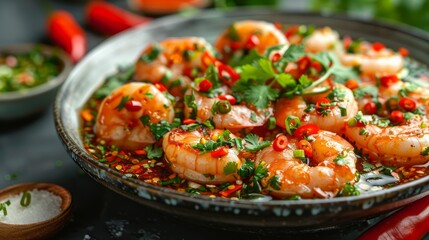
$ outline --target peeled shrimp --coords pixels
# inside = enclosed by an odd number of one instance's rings
[[[163,142],[163,148],[166,160],[170,163],[170,168],[181,177],[183,177],[189,180],[203,184],[220,184],[233,181],[239,178],[238,174],[236,173],[225,174],[225,167],[229,164],[234,164],[238,169],[241,165],[242,161],[238,156],[238,150],[235,148],[227,148],[227,154],[221,157],[213,157],[210,152],[202,154],[201,151],[192,147],[195,144],[202,142],[202,139],[212,139],[214,135],[221,135],[223,130],[214,130],[209,134],[205,134],[201,131],[197,131],[197,130],[189,132],[181,129],[174,129],[165,135]],[[231,138],[235,137],[231,134]]]
[[[211,60],[215,59],[212,47],[205,39],[196,37],[187,37],[185,38],[168,38],[158,43],[152,44],[145,48],[135,64],[135,72],[134,79],[138,81],[148,81],[153,83],[157,83],[161,82],[165,84],[171,93],[176,96],[182,95],[192,80],[184,74],[185,70],[196,70],[202,73],[210,63]],[[151,54],[155,55],[149,60],[143,58],[151,55]]]
[[[172,122],[174,118],[174,110],[170,100],[152,84],[136,82],[132,82],[124,85],[114,90],[109,96],[105,98],[100,107],[94,130],[98,137],[106,141],[110,144],[118,146],[125,149],[132,150],[144,147],[147,145],[155,143],[155,139],[148,126],[144,126],[140,119],[143,116],[149,116],[150,123],[157,123],[163,120],[168,122]],[[140,103],[141,107],[127,107],[127,103],[121,103],[128,99],[127,102],[134,101]]]
[[[392,50],[387,48],[383,48],[382,50],[376,51],[370,47],[363,47],[363,50],[356,53],[347,53],[344,51],[339,54],[340,59],[343,65],[351,67],[358,67],[362,73],[366,75],[370,75],[374,74],[382,76],[382,75],[397,74],[403,69],[404,63],[404,59],[400,54],[396,53]]]
[[[196,92],[192,92],[187,94],[193,94],[195,98],[195,102],[197,106],[197,110],[196,119],[201,122],[204,122],[211,119],[214,124],[215,128],[220,129],[236,130],[238,129],[255,127],[264,125],[273,113],[273,109],[270,105],[267,109],[253,109],[248,106],[244,105],[232,105],[230,112],[223,114],[218,112],[214,113],[212,110],[215,104],[221,100],[217,97],[210,98]],[[191,108],[187,107],[184,112],[186,117],[189,118],[192,112]]]
[[[265,163],[268,171],[268,176],[263,179],[262,183],[267,189],[271,195],[280,198],[289,197],[294,195],[298,195],[304,198],[330,198],[335,196],[343,187],[347,183],[353,183],[355,178],[356,168],[356,157],[353,151],[353,146],[344,139],[334,133],[326,131],[319,131],[317,134],[311,135],[312,142],[310,141],[313,151],[313,156],[308,165],[300,159],[293,157],[293,152],[296,148],[296,140],[290,140],[288,148],[280,152],[274,150],[271,146],[262,150],[256,157],[256,164]],[[278,190],[268,183],[273,176],[277,176],[279,184]]]
[[[423,164],[429,161],[429,156],[423,156],[422,152],[429,146],[429,128],[428,130],[429,121],[424,117],[416,115],[414,117],[397,126],[381,127],[370,123],[364,126],[346,126],[345,133],[345,137],[351,142],[355,144],[356,148],[361,149],[363,154],[367,154],[370,160],[391,166],[409,166]],[[367,119],[370,119],[368,115]]]
[[[318,52],[334,50],[335,46],[339,43],[339,36],[337,32],[328,27],[324,27],[316,30],[309,36],[304,39],[304,45],[305,51],[313,53],[317,53]]]
[[[275,106],[274,116],[275,116],[277,125],[283,128],[286,128],[285,120],[290,116],[295,116],[299,118],[302,124],[311,123],[318,125],[321,129],[341,134],[344,128],[345,121],[354,116],[355,116],[358,110],[357,103],[354,98],[352,91],[343,85],[339,84],[335,84],[334,89],[327,93],[323,93],[310,96],[295,96],[290,99],[288,98],[278,99]],[[342,100],[338,101],[335,106],[328,107],[326,110],[326,114],[321,114],[314,109],[308,112],[304,111],[309,107],[309,104],[316,104],[317,101],[323,97],[327,97],[333,90],[340,92],[342,92],[344,96]],[[342,108],[346,110],[341,110]]]
[[[260,54],[264,54],[267,48],[278,45],[288,45],[288,41],[282,32],[275,27],[274,24],[262,21],[257,21],[247,20],[234,23],[220,35],[220,37],[216,40],[215,47],[222,56],[222,60],[226,61],[230,58],[233,52],[237,50],[255,49]]]

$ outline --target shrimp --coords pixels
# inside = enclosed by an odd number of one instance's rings
[[[274,114],[276,120],[276,124],[282,128],[286,128],[285,120],[290,116],[298,117],[302,123],[312,123],[317,125],[322,129],[341,134],[344,128],[345,121],[356,115],[358,108],[357,103],[354,98],[352,91],[343,85],[339,84],[335,84],[334,88],[330,92],[318,94],[310,96],[295,96],[291,98],[284,98],[277,100],[275,107]]]
[[[223,61],[227,62],[237,50],[246,50],[255,49],[260,54],[264,54],[269,47],[280,45],[289,45],[287,40],[283,33],[274,26],[274,24],[262,21],[257,21],[247,20],[245,21],[235,22],[219,36],[215,43],[215,47],[222,56]]]
[[[334,50],[339,42],[339,34],[335,31],[328,27],[324,27],[316,30],[310,35],[304,39],[304,47],[306,52],[316,53],[318,52]]]
[[[168,122],[172,122],[174,118],[174,111],[172,103],[169,99],[152,84],[137,82],[133,82],[124,85],[116,89],[107,97],[103,101],[100,107],[94,130],[97,136],[111,144],[130,150],[134,150],[156,142],[148,126],[144,126],[140,118],[148,115],[150,123],[158,123],[163,120]]]
[[[162,83],[166,85],[170,92],[175,96],[182,96],[192,79],[188,75],[187,71],[191,72],[195,70],[199,73],[203,73],[210,63],[215,60],[213,48],[205,39],[196,37],[187,37],[185,38],[169,38],[157,43],[152,44],[145,48],[135,64],[135,70],[134,79],[138,81],[146,81],[154,83]]]
[[[210,98],[196,92],[191,92],[186,94],[194,97],[194,102],[196,106],[196,119],[201,122],[204,122],[211,119],[214,124],[215,128],[220,129],[236,130],[244,128],[250,128],[264,125],[273,114],[273,107],[270,106],[265,109],[254,109],[246,105],[241,104],[239,105],[231,105],[231,110],[226,113],[221,113],[218,111],[213,111],[214,108],[221,100],[217,97]],[[185,117],[190,118],[193,113],[194,109],[187,106],[184,111]]]
[[[394,126],[382,127],[372,123],[367,124],[364,126],[352,126],[346,125],[345,133],[345,137],[355,144],[356,148],[361,149],[363,154],[368,155],[369,160],[392,166],[408,166],[424,164],[429,161],[429,157],[427,154],[423,154],[424,150],[429,147],[429,128],[428,130],[429,121],[424,117],[415,114],[412,118],[399,125]],[[369,115],[364,117],[368,120],[372,119]]]
[[[262,180],[262,185],[266,186],[270,194],[278,198],[291,197],[289,196],[298,195],[304,198],[330,198],[335,196],[343,187],[347,183],[354,183],[356,171],[356,163],[357,159],[353,151],[353,146],[344,139],[334,133],[326,131],[320,130],[317,134],[311,135],[312,142],[310,141],[313,151],[313,156],[308,165],[300,159],[293,157],[293,152],[296,148],[297,139],[291,139],[286,149],[282,151],[275,151],[271,146],[264,149],[256,156],[255,165],[265,164],[269,175]],[[274,187],[270,182],[273,177],[277,177],[278,187]]]
[[[346,53],[344,49],[338,53],[340,60],[343,65],[351,67],[359,67],[360,71],[365,75],[373,75],[373,74],[382,76],[385,75],[397,74],[403,69],[404,65],[404,61],[403,57],[399,54],[390,49],[386,48],[379,50],[375,50],[369,46],[368,47],[369,43],[361,43],[362,46],[360,50],[355,53]]]
[[[206,134],[202,131],[195,130],[189,132],[179,128],[172,130],[166,134],[163,140],[162,146],[165,153],[165,157],[172,171],[176,173],[180,176],[192,181],[202,184],[220,184],[233,181],[239,178],[238,174],[233,170],[230,174],[226,169],[232,166],[235,168],[239,169],[243,161],[238,156],[238,150],[234,147],[223,147],[227,150],[223,156],[215,157],[210,152],[202,153],[199,149],[192,147],[196,144],[216,138],[215,136],[220,136],[226,132],[219,130],[214,130],[208,134]],[[231,139],[235,138],[235,136],[229,133],[228,134]]]

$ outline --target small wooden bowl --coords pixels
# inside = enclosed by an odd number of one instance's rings
[[[0,240],[6,239],[25,240],[30,239],[32,240],[49,238],[59,231],[65,225],[69,219],[71,211],[71,206],[72,198],[70,192],[64,188],[58,185],[50,183],[22,183],[24,184],[19,184],[8,187],[0,191],[0,202],[4,201],[9,196],[13,196],[25,191],[30,191],[35,189],[48,191],[62,198],[61,212],[52,218],[44,221],[28,224],[9,224],[0,222]]]

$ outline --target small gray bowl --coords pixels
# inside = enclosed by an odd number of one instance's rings
[[[58,76],[41,85],[22,91],[0,93],[0,121],[8,121],[25,118],[38,113],[52,104],[59,86],[65,81],[73,66],[72,62],[68,55],[62,50],[58,48],[40,44],[23,44],[19,45],[12,45],[0,47],[0,54],[15,54],[28,52],[36,46],[40,47],[43,54],[48,55],[55,55],[62,61],[62,71]]]

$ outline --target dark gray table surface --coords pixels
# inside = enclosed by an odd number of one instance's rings
[[[141,239],[145,240],[164,239],[289,239],[307,239],[315,237],[322,239],[353,239],[372,224],[376,223],[380,218],[361,222],[341,229],[334,229],[313,233],[307,233],[285,234],[281,232],[272,231],[268,232],[263,229],[253,229],[253,233],[213,228],[200,223],[167,214],[136,203],[102,186],[83,173],[66,153],[56,133],[54,126],[52,107],[36,116],[19,121],[7,122],[0,122],[0,189],[22,182],[49,182],[61,185],[68,189],[71,193],[73,198],[72,217],[69,223],[56,235],[54,239]],[[17,43],[38,42],[50,43],[45,34],[45,15],[41,9],[39,1],[17,0],[0,0],[0,31],[0,46]],[[83,20],[83,7],[86,1],[44,1],[52,3],[55,8],[69,10],[85,28],[90,50],[98,45],[105,38],[87,29]],[[126,1],[114,1],[115,4],[126,7]]]

